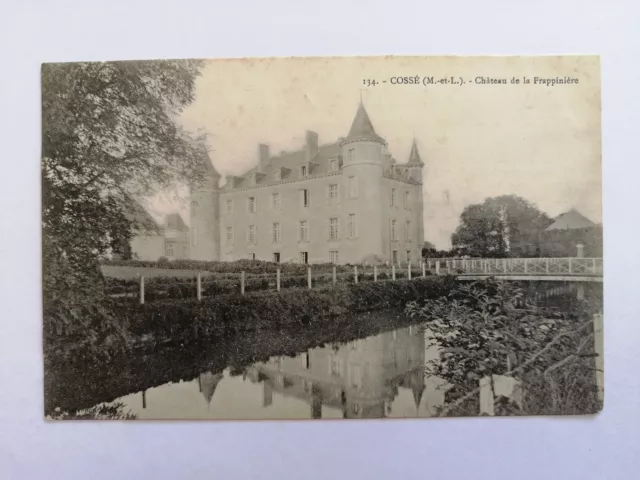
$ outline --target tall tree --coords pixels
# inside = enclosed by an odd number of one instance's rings
[[[112,333],[107,327],[115,325],[105,304],[98,259],[111,248],[130,238],[134,224],[128,212],[131,196],[142,196],[179,182],[198,183],[203,180],[207,158],[202,142],[180,129],[174,120],[194,99],[195,81],[202,65],[198,61],[147,61],[133,62],[46,64],[42,66],[42,216],[43,250],[43,297],[45,340],[62,337],[76,337],[89,342],[103,340],[95,337]]]
[[[551,222],[550,218],[532,203],[525,199],[514,195],[506,195],[486,199],[482,204],[476,204],[467,206],[462,213],[460,224],[452,236],[453,249],[460,254],[465,255],[484,257],[525,257],[538,256],[540,252],[540,234]]]

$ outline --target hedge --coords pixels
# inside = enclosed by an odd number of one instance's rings
[[[302,327],[322,324],[324,318],[342,316],[349,312],[360,312],[403,307],[407,302],[420,299],[437,298],[447,293],[455,280],[450,277],[431,277],[407,281],[368,283],[353,285],[341,285],[335,288],[302,289],[294,288],[278,292],[256,292],[243,295],[238,294],[222,295],[206,298],[199,302],[195,299],[175,300],[163,300],[137,305],[133,302],[123,303],[115,307],[117,316],[136,339],[150,334],[157,340],[188,341],[225,332],[239,332],[264,329]]]

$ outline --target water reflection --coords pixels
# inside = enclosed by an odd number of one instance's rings
[[[277,356],[250,366],[240,374],[234,375],[229,368],[219,372],[204,372],[193,380],[167,384],[115,399],[141,419],[261,419],[426,417],[435,413],[436,407],[444,403],[445,389],[442,380],[424,375],[426,363],[438,357],[437,347],[431,346],[427,333],[417,326],[408,326],[346,343],[314,348],[292,357]]]

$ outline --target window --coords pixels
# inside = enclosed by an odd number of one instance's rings
[[[408,191],[406,191],[404,195],[404,207],[405,209],[409,209],[410,205],[410,192]]]
[[[412,241],[411,240],[411,221],[406,221],[405,224],[405,240],[408,242]]]
[[[308,189],[302,189],[301,191],[300,189],[302,207],[304,208],[308,208],[309,206],[309,199],[310,201],[309,193]]]
[[[229,245],[233,244],[233,227],[226,227],[226,239],[227,245]]]
[[[167,243],[166,246],[166,256],[169,257],[173,257],[174,255],[174,251],[173,244],[169,243]]]
[[[272,194],[272,209],[276,211],[279,211],[281,206],[280,195],[279,193],[275,192],[273,193]]]
[[[350,164],[353,160],[354,153],[354,149],[349,149],[348,152],[348,158]]]
[[[391,239],[392,241],[396,241],[397,240],[396,225],[396,220],[391,220]]]
[[[196,201],[192,201],[191,204],[191,211],[193,219],[198,217],[198,204]]]
[[[276,263],[280,263],[280,254],[279,252],[275,252],[273,255],[273,262]]]
[[[250,225],[248,231],[248,243],[251,244],[256,244],[256,226],[254,225]]]
[[[308,252],[300,252],[300,262],[304,264],[308,264]]]
[[[306,220],[302,220],[304,221],[300,221],[300,229],[299,234],[300,241],[304,241],[305,242],[309,240],[308,223]]]
[[[226,202],[226,214],[231,215],[229,214],[233,214],[233,200],[231,199],[227,199]]]
[[[341,376],[342,374],[342,359],[334,355],[330,359],[330,374],[334,376]]]
[[[310,360],[308,352],[307,352],[300,354],[300,359],[301,367],[304,369],[310,369]]]
[[[396,205],[396,191],[397,190],[393,189],[391,191],[391,205],[392,207]]]
[[[302,165],[304,166],[301,166],[301,177],[306,177],[308,173],[308,167],[306,165]]]
[[[272,241],[275,245],[276,244],[280,243],[280,223],[273,223],[272,230]]]
[[[406,261],[409,262],[411,261],[411,253],[410,251],[406,251]]]
[[[192,240],[192,244],[193,246],[197,246],[198,244],[198,228],[196,227],[195,226],[192,230],[192,236],[191,234]]]
[[[338,192],[339,192],[337,184],[330,184],[328,188],[328,192],[330,204],[334,205],[337,204],[338,200]]]
[[[392,253],[392,260],[394,264],[397,264],[398,262],[398,252],[394,250]]]
[[[355,214],[349,214],[348,217],[347,234],[349,238],[355,238],[356,236],[356,223]]]
[[[339,252],[337,251],[330,251],[330,263],[336,264],[339,263]]]
[[[256,258],[256,254],[254,253],[250,253],[248,257],[251,260],[255,260]]]
[[[349,178],[348,176],[349,196],[351,198],[356,198],[358,195],[358,186],[357,177],[353,176],[350,176]]]
[[[338,170],[338,163],[337,159],[331,159],[329,163],[329,170],[330,172],[334,172]]]
[[[339,236],[338,227],[338,218],[331,218],[330,221],[330,234],[329,239],[333,241],[338,240]]]
[[[257,213],[256,212],[256,201],[255,197],[249,197],[248,200],[248,213],[253,214]]]

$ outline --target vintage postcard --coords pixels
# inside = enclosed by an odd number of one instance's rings
[[[331,419],[468,416],[593,414],[603,409],[603,298],[600,61],[595,56],[488,57],[400,57],[254,58],[216,60],[169,60],[46,64],[42,66],[43,317],[46,419]]]

